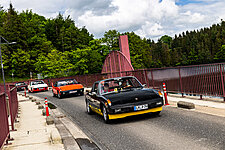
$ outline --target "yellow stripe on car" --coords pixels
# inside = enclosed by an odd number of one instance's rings
[[[109,115],[109,119],[115,119],[124,118],[130,116],[138,115],[147,113],[154,112],[162,111],[162,107],[156,107],[158,108],[154,108],[146,110],[134,112],[125,113],[119,114],[112,114],[110,115],[109,113],[108,117]]]
[[[95,108],[90,105],[88,106],[95,112],[101,115],[103,115],[101,111],[101,109],[99,109]]]

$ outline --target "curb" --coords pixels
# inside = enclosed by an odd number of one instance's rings
[[[55,128],[51,130],[50,135],[50,141],[54,144],[63,144],[63,142],[57,128]]]
[[[195,104],[190,102],[180,101],[177,102],[177,107],[188,109],[194,109],[195,108]]]
[[[64,111],[59,108],[52,110],[52,116],[54,117],[56,126],[61,136],[66,150],[74,149],[75,150],[87,149],[87,147],[94,150],[100,150],[99,146],[84,133],[70,118],[65,115]]]

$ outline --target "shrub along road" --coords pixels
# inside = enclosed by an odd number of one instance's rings
[[[86,112],[84,96],[77,96],[60,99],[53,97],[51,91],[47,92],[42,92],[29,94],[43,98],[47,96],[49,101],[61,108],[81,129],[103,149],[117,150],[134,149],[150,150],[157,149],[157,150],[164,149],[170,150],[179,149],[188,149],[186,150],[198,149],[205,150],[210,149],[221,150],[225,149],[225,118],[206,114],[194,111],[195,110],[187,110],[166,106],[160,116],[160,117],[153,116],[149,114],[145,115],[131,117],[113,121],[113,124],[105,124],[100,116],[95,114],[89,116]]]

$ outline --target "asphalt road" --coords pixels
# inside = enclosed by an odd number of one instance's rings
[[[67,97],[67,98],[60,99],[53,97],[51,91],[31,94],[42,98],[47,96],[49,100],[62,109],[66,114],[70,116],[75,123],[91,138],[103,149],[116,150],[187,150],[225,150],[225,118],[206,114],[193,111],[194,110],[187,110],[170,107],[164,107],[163,111],[159,117],[153,116],[149,114],[145,115],[131,117],[114,121],[112,124],[105,124],[100,115],[87,115],[85,105],[84,96]]]

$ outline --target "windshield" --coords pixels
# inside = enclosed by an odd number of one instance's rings
[[[78,82],[74,79],[70,79],[72,80],[59,81],[58,82],[58,86],[63,86],[67,85],[76,84]]]
[[[43,81],[34,81],[36,82],[32,82],[32,85],[45,84]]]
[[[135,88],[142,88],[142,86],[135,78],[129,77],[131,78],[117,78],[113,79],[100,82],[100,93],[104,95],[104,94],[115,93],[127,91]]]
[[[20,82],[15,84],[18,86],[21,85],[25,85],[25,83],[24,82]]]

